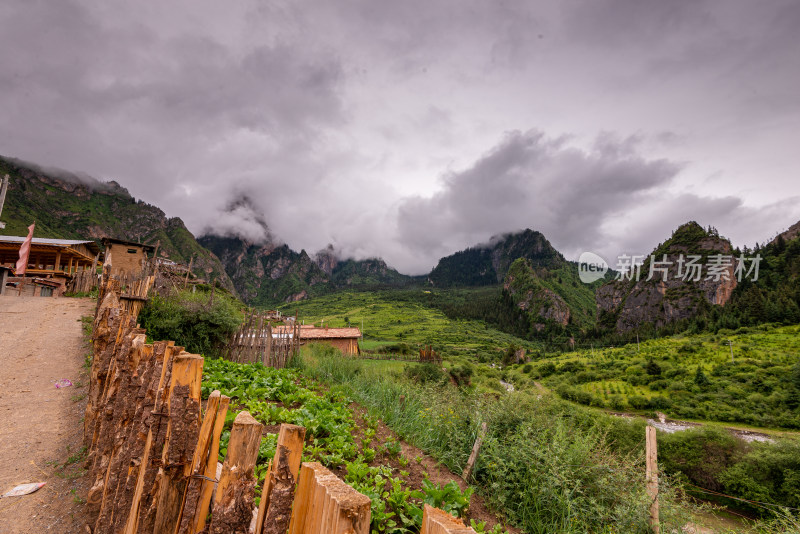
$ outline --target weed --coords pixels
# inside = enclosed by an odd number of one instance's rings
[[[81,505],[86,503],[86,500],[80,497],[77,492],[77,489],[74,488],[70,490],[70,492],[73,496],[73,503]]]

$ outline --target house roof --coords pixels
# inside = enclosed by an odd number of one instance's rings
[[[361,337],[361,332],[359,328],[302,328],[299,335],[300,339],[332,339],[353,338],[357,338]]]
[[[34,237],[32,240],[32,244],[60,247],[66,248],[75,245],[83,245],[85,246],[94,253],[97,254],[100,250],[96,243],[90,240],[70,240],[66,239],[38,238]],[[25,242],[26,236],[4,236],[0,235],[0,242],[13,243],[21,243]]]
[[[102,242],[106,247],[109,244],[118,244],[126,246],[135,247],[139,247],[143,248],[147,252],[152,251],[156,248],[153,246],[131,241],[113,238],[103,238]]]

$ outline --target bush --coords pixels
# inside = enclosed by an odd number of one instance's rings
[[[651,404],[649,400],[645,397],[639,395],[635,395],[628,398],[628,404],[634,409],[640,410],[644,410],[650,408]]]
[[[435,384],[439,384],[443,383],[447,380],[445,372],[437,364],[431,363],[422,363],[418,364],[406,365],[404,369],[404,375],[412,381],[421,384],[426,384],[430,383]]]
[[[555,373],[556,369],[555,364],[551,362],[546,363],[538,366],[537,371],[540,377],[544,378],[549,376]]]
[[[649,384],[649,388],[654,391],[660,391],[668,388],[670,384],[670,381],[661,379],[663,380],[658,380],[654,381]]]
[[[453,367],[449,371],[449,373],[458,386],[463,387],[470,385],[471,380],[474,370],[472,366],[468,364],[463,365],[457,365]]]
[[[670,434],[659,432],[658,441],[660,465],[668,473],[679,473],[684,479],[698,486],[715,491],[723,491],[725,485],[720,479],[721,474],[744,455],[745,444],[726,431],[709,426]]]
[[[139,314],[139,321],[146,330],[148,338],[152,340],[170,340],[183,347],[189,352],[210,356],[217,356],[223,346],[242,323],[243,317],[239,302],[233,298],[219,292],[215,294],[213,305],[210,301],[210,294],[200,291],[196,293],[183,291],[165,298],[158,295],[152,296]]]

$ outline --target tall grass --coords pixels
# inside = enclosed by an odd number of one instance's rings
[[[644,426],[640,423],[607,420],[548,395],[539,398],[525,394],[507,395],[499,399],[465,393],[454,387],[420,385],[362,366],[360,362],[332,356],[318,348],[300,362],[306,374],[331,384],[336,384],[373,414],[379,416],[405,440],[424,450],[456,473],[460,473],[466,463],[481,423],[487,422],[489,430],[475,469],[475,483],[488,502],[506,517],[508,521],[530,533],[561,532],[648,532],[648,509],[644,477]],[[660,488],[663,530],[678,529],[687,522],[688,513],[676,504],[675,493],[667,479]],[[635,431],[642,439],[631,439]]]

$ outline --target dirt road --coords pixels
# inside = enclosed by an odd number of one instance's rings
[[[82,449],[82,424],[88,380],[83,364],[88,348],[83,339],[81,317],[94,314],[95,301],[87,299],[2,296],[0,300],[0,495],[19,484],[30,482],[47,482],[45,486],[37,492],[27,496],[0,499],[0,534],[37,534],[45,532],[78,533],[84,532],[83,500],[86,494]],[[74,384],[70,387],[56,388],[55,382],[67,378]]]

